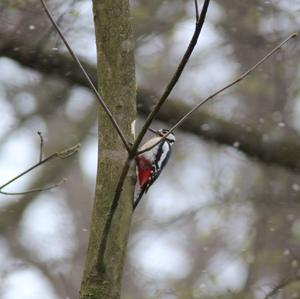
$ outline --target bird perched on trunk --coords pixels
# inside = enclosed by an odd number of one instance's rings
[[[149,188],[155,181],[158,178],[169,159],[171,152],[172,146],[176,140],[174,133],[172,132],[163,140],[160,143],[156,144],[158,142],[170,131],[166,129],[161,129],[157,131],[149,128],[150,131],[157,135],[157,136],[153,138],[148,141],[141,147],[139,151],[148,150],[135,157],[136,166],[137,170],[137,175],[138,179],[136,185],[135,198],[133,206],[133,209],[135,209],[141,199],[143,194],[147,192]]]

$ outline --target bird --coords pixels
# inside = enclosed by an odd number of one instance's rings
[[[170,157],[171,153],[172,146],[176,140],[175,135],[172,131],[170,134],[168,129],[164,129],[156,130],[149,128],[149,132],[150,131],[156,135],[144,144],[139,150],[139,152],[150,149],[144,152],[143,152],[135,157],[136,168],[137,174],[137,181],[135,190],[135,199],[133,203],[133,211],[137,207],[143,195],[147,192],[150,187],[156,180],[160,175],[163,169],[166,165]],[[165,139],[159,142],[168,132],[169,134]]]

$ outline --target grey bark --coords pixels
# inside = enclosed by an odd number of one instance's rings
[[[100,108],[99,115],[99,140],[98,163],[96,189],[89,242],[84,273],[80,293],[80,299],[98,299],[102,298],[109,299],[116,299],[120,297],[120,289],[122,272],[132,213],[132,201],[134,190],[134,169],[132,169],[126,179],[118,206],[107,236],[105,235],[104,227],[109,220],[109,212],[115,192],[117,183],[124,164],[127,158],[127,152],[106,114]],[[93,0],[97,49],[99,89],[116,120],[123,130],[129,142],[133,142],[133,135],[131,131],[131,125],[136,116],[135,76],[132,35],[129,19],[129,4],[127,0],[118,1],[100,0]],[[101,255],[104,247],[104,256]]]

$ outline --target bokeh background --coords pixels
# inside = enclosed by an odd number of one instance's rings
[[[290,279],[290,283],[271,298],[300,298],[300,180],[295,148],[299,148],[300,112],[300,44],[296,39],[274,56],[250,77],[206,104],[192,124],[176,132],[177,140],[171,160],[158,181],[153,186],[134,215],[124,273],[122,299],[154,299],[265,298],[269,291],[285,279]],[[9,186],[2,191],[18,192],[38,187],[45,187],[67,178],[67,182],[57,188],[42,193],[14,196],[0,195],[0,299],[38,299],[77,298],[86,252],[96,172],[97,136],[96,112],[97,103],[46,17],[38,0],[0,0],[0,186],[39,160],[39,137],[36,131],[42,131],[45,141],[44,156],[81,142],[80,153],[68,159],[52,161]],[[300,28],[300,0],[217,0],[212,1],[204,28],[194,53],[177,86],[166,104],[167,113],[160,115],[154,127],[168,127],[178,119],[178,107],[190,107],[221,87],[251,66],[277,43]],[[194,2],[186,0],[135,0],[131,3],[136,42],[136,70],[139,92],[139,126],[143,121],[147,110],[162,92],[186,48],[194,28]],[[73,47],[94,77],[96,60],[91,0],[49,0],[48,4]],[[287,163],[271,158],[278,149],[276,143],[285,148]],[[263,154],[255,151],[259,144]]]

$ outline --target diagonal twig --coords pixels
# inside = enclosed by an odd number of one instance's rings
[[[39,192],[53,188],[61,184],[65,179],[61,182],[52,186],[44,188],[40,188],[34,189],[27,191],[15,193],[11,193],[2,191],[2,189],[6,187],[26,174],[30,172],[36,168],[40,166],[53,159],[65,159],[71,156],[77,152],[78,152],[80,145],[81,144],[77,144],[77,145],[71,147],[63,151],[54,153],[30,167],[26,170],[21,173],[2,185],[0,187],[0,194],[9,195],[15,195],[24,194],[28,193]]]
[[[199,17],[196,21],[194,33],[189,44],[187,49],[174,74],[162,95],[158,102],[155,106],[153,110],[149,115],[146,120],[136,140],[135,141],[131,152],[132,156],[134,156],[143,138],[149,127],[159,111],[161,107],[167,99],[178,81],[192,53],[196,45],[204,23],[206,16],[210,0],[205,0],[202,9],[201,13]],[[198,5],[196,5],[195,8],[198,9]]]
[[[43,152],[43,150],[44,141],[42,133],[39,131],[36,133],[39,135],[40,141],[40,147],[39,162],[43,161],[42,160]]]
[[[199,13],[198,4],[198,0],[194,0],[195,8],[196,22],[199,20]]]
[[[74,52],[54,19],[47,6],[44,0],[40,0],[46,13],[51,22],[67,48],[70,54],[80,69],[89,85],[94,93],[98,101],[111,121],[113,125],[121,139],[128,153],[129,152],[131,151],[130,146],[125,136],[114,117],[105,102],[103,98],[99,93],[97,89],[93,83],[90,77],[81,63],[75,52]]]
[[[206,98],[194,107],[179,120],[176,124],[172,126],[168,133],[163,136],[157,143],[150,147],[144,150],[138,152],[137,155],[142,153],[148,151],[167,138],[167,136],[177,128],[193,113],[208,101],[229,88],[241,81],[246,77],[249,75],[269,58],[276,52],[282,48],[287,42],[294,38],[298,36],[298,33],[293,33],[278,45],[254,65],[252,67],[242,74],[237,78],[225,86],[215,92]]]
[[[0,194],[7,195],[24,195],[34,193],[41,192],[53,189],[61,185],[68,180],[65,178],[64,177],[61,181],[55,184],[42,188],[37,188],[21,192],[9,192],[1,191],[0,189]]]
[[[288,278],[287,278],[282,281],[274,288],[268,293],[266,295],[264,298],[264,299],[268,299],[275,295],[276,294],[281,290],[288,286],[288,285],[300,280],[300,276],[299,275],[294,277]]]

